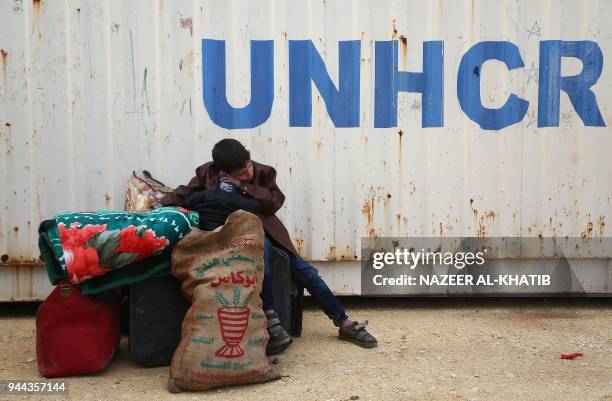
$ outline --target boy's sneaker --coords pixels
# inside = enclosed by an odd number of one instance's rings
[[[339,338],[342,340],[349,341],[355,344],[365,348],[372,348],[377,346],[377,339],[367,332],[366,327],[368,325],[368,321],[366,319],[364,322],[360,323],[356,321],[353,322],[348,326],[344,328],[342,327],[339,328]]]
[[[272,355],[280,353],[284,351],[288,348],[292,341],[291,337],[290,337],[281,324],[279,319],[276,313],[266,314],[267,322],[267,326],[266,326],[269,336],[269,340],[266,349],[266,355]]]

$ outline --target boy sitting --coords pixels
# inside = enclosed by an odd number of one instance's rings
[[[232,185],[243,196],[257,200],[260,204],[260,211],[258,215],[261,219],[266,235],[264,248],[265,274],[269,274],[268,258],[272,245],[282,248],[289,256],[291,273],[296,280],[306,288],[327,315],[339,329],[339,338],[366,348],[376,347],[378,341],[366,329],[367,321],[361,323],[350,320],[341,304],[323,280],[315,268],[299,256],[293,245],[286,229],[275,213],[283,204],[285,197],[275,182],[276,172],[274,168],[251,160],[249,151],[236,139],[223,139],[214,146],[212,152],[213,162],[205,163],[196,169],[196,174],[187,185],[182,185],[161,200],[162,205],[180,205],[191,194],[197,191],[218,189],[232,191],[227,185]],[[289,346],[291,339],[282,327],[274,310],[271,280],[264,277],[264,281],[261,296],[268,323],[267,327],[270,335],[268,347],[269,354],[281,352]]]

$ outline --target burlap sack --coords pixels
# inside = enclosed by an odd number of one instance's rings
[[[175,393],[184,390],[202,390],[218,386],[269,381],[280,377],[268,364],[265,352],[268,338],[260,294],[263,280],[263,246],[264,234],[260,219],[251,213],[240,210],[231,214],[224,225],[211,232],[203,231],[195,228],[176,245],[172,257],[172,274],[182,280],[182,293],[193,302],[183,321],[181,341],[172,358],[168,390]]]

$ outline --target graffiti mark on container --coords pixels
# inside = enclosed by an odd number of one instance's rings
[[[180,23],[181,27],[185,29],[189,29],[190,33],[190,36],[193,36],[193,29],[192,18],[190,17],[186,17],[188,18],[180,18]]]

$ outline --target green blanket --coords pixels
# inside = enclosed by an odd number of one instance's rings
[[[84,294],[92,294],[110,288],[135,282],[157,275],[170,274],[170,255],[173,247],[193,226],[198,227],[199,214],[181,208],[165,207],[148,212],[132,213],[117,211],[100,211],[94,212],[57,214],[53,220],[46,220],[41,223],[39,230],[39,246],[51,283],[56,284],[62,281],[68,281],[79,286]]]

